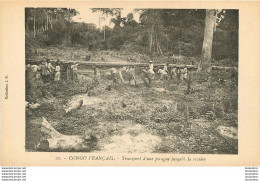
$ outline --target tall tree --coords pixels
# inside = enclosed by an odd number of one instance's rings
[[[46,40],[45,43],[50,44],[56,41],[57,42],[67,45],[70,45],[70,38],[71,40],[70,33],[70,26],[72,23],[72,19],[70,19],[78,13],[75,9],[61,8],[26,8],[25,11],[25,17],[26,29],[27,33],[32,32],[33,36],[34,39],[38,39],[38,35]],[[53,18],[53,17],[55,17],[55,22]]]
[[[238,17],[238,10],[222,9],[218,14],[218,19],[216,32],[214,32],[214,38],[212,52],[212,57],[216,60],[231,59],[235,61],[239,60],[238,59],[238,28],[239,24]]]
[[[120,28],[121,21],[122,23],[124,19],[122,18],[121,17],[121,12],[122,8],[91,8],[92,12],[101,12],[102,16],[106,15],[104,16],[106,17],[99,17],[99,27],[100,25],[100,21],[101,19],[105,20],[105,18],[109,15],[113,17],[114,16],[116,16],[116,18],[112,18],[111,21],[111,22],[115,24],[114,28]],[[106,38],[106,24],[104,27],[103,37],[104,35],[104,41]]]
[[[216,15],[217,11],[212,9],[208,9],[210,10],[206,10],[205,26],[204,33],[204,37],[202,49],[201,61],[200,61],[198,70],[200,71],[202,70],[206,70],[206,69],[210,71],[211,69],[211,65],[210,67],[211,61],[212,50],[213,36],[216,23]]]
[[[161,38],[159,32],[163,29],[162,26],[162,21],[161,17],[163,12],[163,10],[157,9],[139,9],[142,11],[140,16],[141,24],[145,25],[148,29],[149,39],[149,47],[150,53],[157,52],[161,54],[163,53],[161,48],[160,39]]]

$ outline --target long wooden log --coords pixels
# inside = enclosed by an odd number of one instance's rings
[[[93,67],[94,66],[99,68],[106,67],[110,67],[108,68],[114,67],[116,68],[126,66],[144,67],[148,67],[149,66],[148,63],[136,63],[120,62],[81,62],[80,61],[79,66]],[[184,68],[185,64],[169,64],[169,67],[177,67]],[[197,69],[197,65],[185,65],[190,69]],[[154,67],[162,67],[166,64],[154,64]]]
[[[148,67],[148,63],[138,63],[120,62],[90,62],[72,61],[62,61],[63,64],[69,64],[78,63],[80,67],[81,66],[88,68],[96,67],[99,68],[110,68],[114,67],[116,68],[126,66],[146,67]],[[237,70],[239,68],[235,67],[228,67],[216,66],[212,66],[212,70],[219,70],[223,69],[224,70],[235,69]],[[185,66],[185,64],[169,64],[168,68],[169,67],[173,67],[184,68]],[[192,69],[197,70],[199,66],[195,65],[186,65],[188,69]],[[26,63],[34,64],[38,62],[37,61],[31,60],[27,60]],[[162,67],[166,64],[154,64],[154,67]],[[51,60],[51,62],[56,62],[53,60]]]

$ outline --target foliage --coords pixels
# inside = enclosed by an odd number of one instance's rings
[[[144,54],[154,55],[159,54],[166,54],[174,57],[175,56],[199,57],[201,53],[204,32],[205,20],[205,10],[201,9],[137,9],[133,12],[140,14],[140,23],[134,19],[133,13],[129,13],[126,17],[122,17],[120,8],[93,8],[92,12],[100,12],[104,18],[111,16],[111,21],[114,25],[113,29],[109,27],[98,28],[93,24],[74,22],[71,18],[79,13],[75,9],[59,8],[26,8],[25,12],[26,42],[26,58],[30,57],[33,49],[39,46],[61,45],[67,47],[78,45],[85,47],[90,51],[103,50],[126,50],[138,52]],[[237,61],[238,57],[238,10],[223,10],[219,11],[217,25],[214,35],[212,56],[214,60],[232,59]]]

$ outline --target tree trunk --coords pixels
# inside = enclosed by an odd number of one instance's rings
[[[44,31],[45,30],[44,25],[44,21],[42,17],[42,31]]]
[[[167,54],[169,52],[169,48],[168,37],[167,38],[167,45],[166,43],[167,47],[166,45]]]
[[[104,26],[104,41],[106,39],[106,35],[105,32],[106,26]]]
[[[155,30],[154,37],[154,45],[153,43],[154,48],[154,52],[158,52],[157,39],[157,34]]]
[[[46,22],[48,22],[44,20],[44,31],[48,30],[47,29],[47,25]]]
[[[40,26],[38,22],[37,24],[37,33],[41,32],[40,31]]]
[[[150,32],[150,48],[149,46],[150,50],[150,54],[152,52],[153,44],[153,27],[152,25]]]
[[[53,20],[51,15],[50,17],[50,25],[51,29],[53,29],[52,20]]]
[[[181,52],[181,43],[180,42],[182,41],[178,40],[178,50],[179,56],[178,54],[180,60]]]
[[[202,50],[201,61],[200,60],[198,71],[205,70],[211,71],[211,65],[210,67],[211,61],[212,50],[213,36],[216,19],[216,15],[215,17],[216,10],[206,10],[205,28],[204,34],[204,38]]]
[[[34,39],[36,36],[36,28],[35,25],[36,27],[35,20],[35,12],[34,14]]]
[[[68,32],[65,32],[64,37],[62,40],[62,44],[65,46],[70,46],[71,45],[71,41],[70,32],[66,31]]]
[[[48,29],[48,14],[46,14],[46,19],[47,31]]]

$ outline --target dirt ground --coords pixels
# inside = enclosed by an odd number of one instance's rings
[[[29,51],[26,59],[37,61],[42,61],[44,57],[48,58],[51,60],[55,60],[59,59],[63,61],[74,60],[72,61],[84,62],[88,61],[93,62],[130,62],[147,63],[152,60],[155,63],[164,63],[168,62],[178,64],[189,64],[189,65],[198,63],[199,57],[190,57],[174,54],[168,54],[166,53],[161,55],[159,54],[149,55],[151,54],[144,54],[138,53],[134,51],[121,50],[117,51],[113,50],[106,50],[90,51],[86,48],[81,46],[77,47],[48,46],[50,47],[39,47]],[[231,63],[237,66],[236,62],[229,60],[224,60],[222,61],[213,62],[214,65],[231,66],[226,63]]]
[[[134,153],[167,153],[200,154],[237,154],[238,150],[237,127],[238,127],[237,112],[237,79],[234,79],[229,71],[216,71],[212,73],[211,84],[205,80],[203,75],[194,74],[190,93],[186,94],[187,86],[186,81],[179,81],[170,79],[166,80],[155,80],[148,86],[144,84],[137,74],[137,86],[125,84],[112,84],[111,80],[102,79],[98,82],[94,83],[90,82],[70,82],[64,81],[60,84],[53,83],[34,87],[40,92],[39,97],[33,100],[42,105],[35,110],[26,109],[26,151],[49,151],[48,148],[41,150],[37,147],[38,143],[46,136],[40,131],[42,117],[45,117],[52,126],[59,132],[65,135],[82,135],[86,130],[96,137],[96,141],[91,144],[90,148],[83,151],[90,152]],[[83,104],[79,109],[67,114],[64,111],[66,104],[72,100],[82,100]],[[27,99],[30,94],[27,90]],[[89,80],[93,80],[90,74]]]

